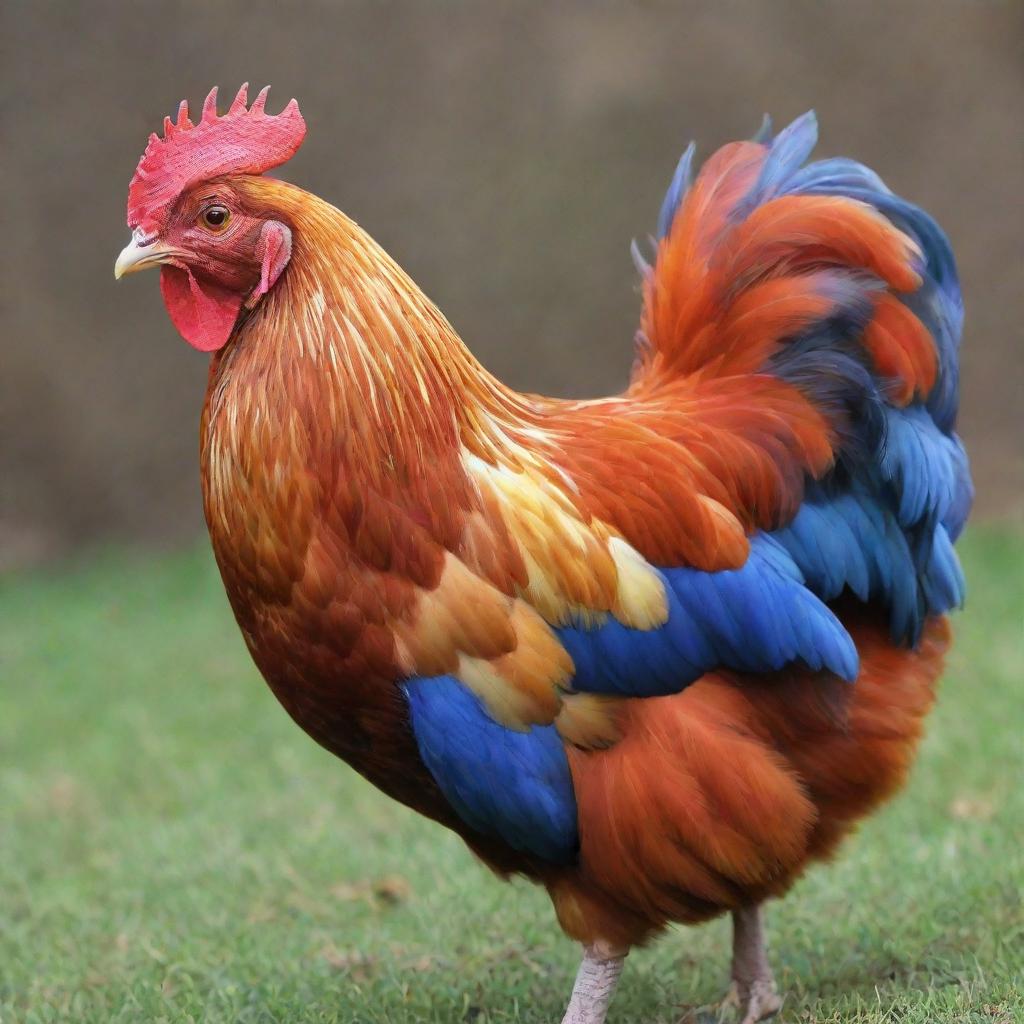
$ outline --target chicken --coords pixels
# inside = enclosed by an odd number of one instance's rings
[[[305,731],[389,795],[453,830],[499,875],[522,874],[547,887],[561,928],[584,948],[565,1023],[602,1024],[626,954],[674,922],[696,923],[730,911],[734,922],[733,997],[746,1024],[770,1015],[781,1005],[766,955],[761,910],[905,780],[949,643],[945,613],[962,602],[963,580],[953,548],[973,498],[965,453],[955,433],[961,298],[948,241],[928,215],[895,195],[865,166],[840,158],[805,165],[818,134],[813,114],[717,151],[691,183],[692,145],[683,156],[661,208],[651,265],[634,249],[644,292],[632,381],[619,397],[577,402],[516,393],[484,370],[435,306],[369,235],[327,202],[264,174],[297,151],[306,127],[294,99],[275,117],[242,88],[224,116],[212,91],[194,125],[186,104],[148,144],[128,191],[129,244],[116,261],[115,276],[159,264],[165,306],[184,340],[213,356],[200,433],[205,518],[229,600],[253,659],[282,705]]]

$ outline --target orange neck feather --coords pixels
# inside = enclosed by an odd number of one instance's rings
[[[358,225],[327,203],[295,187],[271,179],[245,178],[240,191],[253,201],[282,212],[293,227],[294,239],[291,263],[282,278],[240,328],[213,368],[214,377],[225,386],[243,362],[267,384],[272,376],[293,382],[286,395],[291,402],[304,398],[315,421],[358,433],[362,442],[388,446],[414,438],[427,448],[459,441],[471,450],[487,446],[486,438],[508,421],[522,420],[527,403],[488,372],[469,351],[445,317],[389,255]],[[273,388],[264,395],[264,403],[273,400]]]
[[[364,521],[373,500],[413,518],[444,544],[457,545],[462,527],[460,512],[477,504],[463,461],[467,453],[508,462],[509,440],[533,419],[528,401],[502,385],[471,355],[447,320],[393,260],[356,224],[325,202],[290,185],[269,179],[239,178],[231,183],[254,207],[272,209],[293,227],[293,251],[287,270],[213,358],[202,427],[202,468],[207,521],[227,581],[238,574],[251,584],[290,551],[300,560],[323,522],[328,505],[350,522]],[[301,567],[284,564],[262,590],[284,589]]]

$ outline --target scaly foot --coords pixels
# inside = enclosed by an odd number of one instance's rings
[[[619,949],[603,942],[598,942],[584,948],[584,958],[578,972],[570,1003],[561,1024],[604,1024],[609,1004],[623,966],[623,961],[629,949]]]
[[[733,911],[733,937],[732,986],[722,1006],[736,1008],[740,1016],[740,1024],[755,1024],[777,1013],[782,1004],[768,960],[760,906]]]

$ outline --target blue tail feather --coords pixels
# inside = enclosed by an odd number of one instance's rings
[[[877,377],[858,339],[873,311],[873,294],[883,283],[862,272],[838,273],[845,291],[833,317],[785,345],[764,369],[801,389],[841,427],[841,455],[834,470],[821,482],[808,484],[807,497],[795,520],[772,535],[806,578],[806,584],[821,600],[832,601],[845,591],[888,608],[894,639],[915,643],[926,617],[958,605],[963,600],[963,578],[952,545],[964,526],[974,496],[966,454],[954,431],[958,408],[958,351],[963,322],[963,306],[955,261],[948,239],[931,215],[893,193],[876,173],[856,161],[838,157],[804,165],[817,141],[817,123],[811,111],[772,137],[769,118],[757,136],[768,150],[756,182],[734,210],[735,221],[777,197],[794,194],[840,196],[871,205],[916,242],[920,249],[922,285],[914,294],[899,296],[933,336],[938,357],[937,380],[927,398],[900,409],[889,403],[886,382]],[[685,191],[678,171],[662,209],[658,234],[666,234]],[[777,653],[759,629],[760,620],[754,615],[752,632],[768,657]],[[711,608],[724,597],[725,586],[706,596]],[[715,648],[726,646],[730,632],[723,627]],[[684,162],[689,179],[690,150]]]

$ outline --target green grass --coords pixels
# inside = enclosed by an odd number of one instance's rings
[[[206,550],[156,561],[109,555],[65,573],[8,580],[0,598],[0,1022],[149,1022],[551,1022],[559,1020],[576,966],[577,950],[557,930],[546,896],[525,883],[501,884],[474,860],[454,836],[392,803],[307,739],[276,704],[248,661]],[[1024,686],[1024,550],[1019,535],[977,529],[962,546],[972,591],[936,713],[910,788],[861,830],[831,867],[816,869],[770,912],[772,955],[787,1000],[780,1021],[856,1022],[1009,1021],[1023,1019],[1024,883]],[[631,957],[612,1015],[619,1024],[710,1020],[727,972],[728,926],[722,920],[699,929],[681,930]]]

